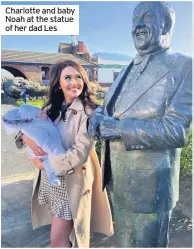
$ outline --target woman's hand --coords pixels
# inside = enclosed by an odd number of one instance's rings
[[[37,145],[34,141],[35,140],[33,140],[24,134],[22,137],[23,141],[33,152],[36,156],[44,156],[48,154],[42,150],[40,146]]]
[[[37,116],[37,117],[41,119],[46,120],[48,119],[48,117],[45,111],[44,110],[40,110],[40,111]]]
[[[39,158],[30,157],[29,160],[31,160],[35,167],[39,169],[40,170],[44,169],[42,162]]]

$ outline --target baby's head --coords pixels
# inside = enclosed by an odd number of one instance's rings
[[[34,118],[37,118],[39,113],[40,113],[40,108],[31,105],[25,104],[24,104],[19,107],[15,108],[14,108],[5,113],[2,118],[3,124],[7,127],[18,129],[21,129],[23,126],[28,124],[32,122]]]

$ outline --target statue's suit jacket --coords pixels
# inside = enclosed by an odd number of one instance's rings
[[[131,89],[120,101],[117,108],[113,112],[113,103],[124,81],[133,65],[133,61],[125,70],[121,71],[116,80],[111,87],[105,98],[104,110],[104,114],[120,119],[122,130],[122,140],[115,142],[111,141],[103,143],[102,150],[102,167],[104,187],[107,185],[111,177],[111,167],[119,167],[119,161],[123,158],[130,158],[127,163],[127,173],[131,173],[132,179],[127,179],[127,186],[129,193],[127,196],[130,209],[134,212],[144,213],[161,212],[169,210],[175,206],[179,196],[180,148],[184,146],[186,136],[188,133],[192,116],[192,58],[177,53],[173,54],[167,50],[159,54],[148,64],[145,70]],[[118,159],[115,163],[113,158],[108,158],[108,150]],[[122,176],[116,184],[122,184]],[[119,172],[124,175],[126,172]],[[116,147],[113,146],[116,142]],[[124,193],[117,194],[123,195]]]

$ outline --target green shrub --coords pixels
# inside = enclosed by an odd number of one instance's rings
[[[36,106],[41,108],[44,103],[44,101],[39,99],[37,100],[28,100],[26,104],[28,104]],[[19,99],[16,101],[16,105],[19,106],[24,103],[21,99]]]
[[[90,80],[89,85],[90,92],[95,93],[101,92],[106,93],[108,92],[108,87],[104,87],[100,85],[97,81],[93,82],[91,82]]]
[[[181,172],[181,176],[191,175],[192,173],[192,134],[191,130],[186,144],[183,148],[181,154],[180,166],[181,168],[180,167]]]
[[[99,160],[100,162],[101,156],[101,143],[102,142],[98,141],[95,146],[97,155],[98,155]]]
[[[91,99],[95,105],[99,106],[103,105],[104,101],[104,97],[108,90],[108,88],[104,87],[103,87],[97,82],[89,82],[90,96]]]

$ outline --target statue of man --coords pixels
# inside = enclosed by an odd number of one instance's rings
[[[121,72],[107,93],[103,108],[99,109],[90,117],[88,131],[94,138],[102,140],[102,167],[104,187],[108,185],[115,224],[116,247],[168,247],[168,229],[172,211],[178,199],[179,191],[180,153],[188,133],[192,114],[192,59],[179,53],[171,53],[170,48],[171,36],[175,20],[175,12],[166,2],[155,2],[139,2],[133,13],[132,37],[138,54],[126,69]]]

